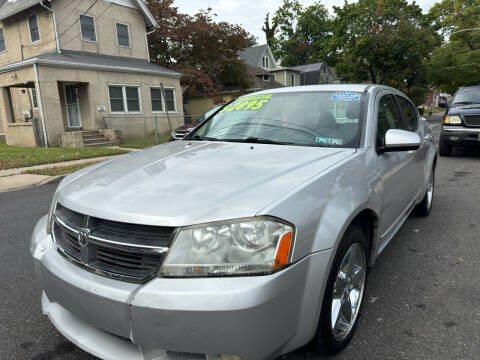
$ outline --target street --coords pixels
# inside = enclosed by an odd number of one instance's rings
[[[478,211],[480,200],[480,151],[467,149],[456,152],[449,158],[439,158],[436,174],[436,186],[432,213],[429,218],[410,217],[377,261],[369,275],[364,307],[354,338],[348,347],[332,359],[478,359],[480,351],[480,257]],[[26,189],[0,193],[0,238],[1,272],[0,287],[2,294],[0,301],[0,359],[94,359],[61,336],[41,312],[40,297],[41,291],[35,280],[28,244],[35,223],[48,209],[56,183]],[[282,358],[289,360],[313,359],[308,350],[303,349]],[[439,117],[433,125],[435,137],[438,143]]]

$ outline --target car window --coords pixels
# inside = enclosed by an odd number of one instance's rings
[[[299,91],[295,92],[284,92],[253,94],[241,97],[225,107],[201,126],[186,139],[204,139],[241,142],[250,141],[281,142],[285,144],[305,146],[346,147],[351,148],[358,147],[361,127],[361,118],[360,114],[362,93],[349,91]]]
[[[415,111],[414,111],[410,102],[404,98],[402,97],[397,96],[397,98],[399,105],[404,117],[406,124],[407,130],[412,131],[416,131],[417,129],[417,115]]]
[[[378,112],[377,129],[377,141],[379,146],[383,146],[386,132],[390,129],[404,129],[404,125],[400,112],[392,95],[388,94],[390,95],[385,95],[380,99]]]
[[[458,105],[479,104],[480,102],[480,88],[464,88],[466,89],[461,89],[457,92],[452,100],[452,105]]]

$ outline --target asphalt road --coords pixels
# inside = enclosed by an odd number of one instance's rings
[[[331,359],[339,360],[360,359],[480,359],[480,249],[479,238],[480,224],[478,220],[480,197],[480,150],[458,151],[452,158],[440,158],[437,167],[434,206],[429,218],[410,217],[398,234],[380,257],[369,275],[365,304],[354,339],[344,351]],[[28,247],[29,238],[35,223],[47,210],[56,185],[52,184],[0,194],[0,359],[66,359],[95,359],[76,347],[59,334],[41,313],[40,304],[41,291],[34,278]],[[283,357],[287,360],[306,360],[315,358],[305,349]],[[438,125],[434,125],[436,134],[438,139]]]

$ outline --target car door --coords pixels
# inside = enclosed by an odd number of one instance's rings
[[[403,96],[396,95],[397,101],[405,122],[406,130],[416,132],[422,140],[422,144],[420,148],[414,152],[414,157],[416,176],[412,181],[415,180],[415,186],[416,190],[415,197],[419,196],[424,188],[429,169],[428,170],[427,163],[428,148],[431,141],[431,134],[426,133],[424,126],[419,126],[421,125],[418,118],[418,113],[411,102]]]
[[[406,130],[404,120],[393,94],[385,91],[378,94],[376,105],[376,125],[377,167],[379,172],[382,192],[381,211],[379,223],[379,227],[380,241],[378,245],[379,253],[388,242],[406,217],[411,209],[416,189],[412,184],[416,175],[414,151],[406,151],[384,152],[381,150],[384,145],[386,132],[390,129],[395,129]]]

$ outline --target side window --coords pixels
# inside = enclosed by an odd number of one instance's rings
[[[404,126],[402,118],[393,96],[389,94],[390,95],[385,95],[380,99],[378,112],[377,129],[377,142],[379,146],[383,146],[386,132],[390,129],[404,129]]]
[[[397,99],[399,103],[400,108],[403,114],[406,124],[407,130],[415,132],[417,129],[417,115],[415,111],[414,111],[410,102],[404,98],[402,97],[397,96]]]

